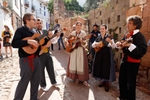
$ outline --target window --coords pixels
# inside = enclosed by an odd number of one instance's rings
[[[116,0],[116,4],[118,4],[118,0]]]
[[[19,18],[19,27],[21,27],[21,20]]]
[[[100,10],[100,15],[101,17],[102,13]]]
[[[119,27],[119,33],[121,33],[121,27]]]
[[[46,12],[44,10],[44,16],[46,16]]]
[[[18,18],[16,16],[16,27],[18,28],[19,27]]]
[[[103,24],[103,20],[101,20],[101,24]]]
[[[42,7],[42,4],[40,2],[40,7]]]
[[[15,5],[18,9],[18,0],[15,0]]]
[[[122,59],[122,53],[120,53],[120,59]]]
[[[108,24],[110,24],[110,18],[108,18]]]
[[[25,14],[27,12],[27,8],[25,6]]]
[[[40,9],[40,15],[41,13],[41,7]]]
[[[117,18],[117,22],[121,21],[120,20],[120,15],[118,15]]]
[[[118,63],[118,58],[116,58],[116,63]]]
[[[45,7],[44,5],[44,9],[45,11]]]

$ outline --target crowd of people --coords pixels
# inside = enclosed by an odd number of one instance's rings
[[[81,83],[87,87],[90,88],[88,81],[90,79],[89,74],[89,68],[87,54],[86,49],[88,48],[89,51],[92,51],[92,58],[93,60],[91,65],[92,67],[92,72],[91,74],[94,79],[100,81],[99,88],[104,87],[105,92],[109,92],[110,87],[110,83],[116,81],[116,76],[115,72],[116,72],[114,60],[114,56],[112,50],[114,48],[118,49],[122,49],[124,54],[122,60],[120,67],[119,78],[119,91],[120,95],[116,100],[136,100],[136,78],[140,64],[140,58],[144,56],[147,50],[147,44],[143,34],[139,31],[142,26],[142,19],[138,16],[131,16],[127,18],[127,29],[128,33],[124,36],[122,40],[116,42],[113,38],[108,32],[108,26],[105,24],[100,25],[100,29],[98,25],[93,25],[93,30],[88,35],[82,28],[82,23],[78,20],[72,27],[72,32],[67,36],[63,39],[64,34],[62,30],[59,30],[60,26],[56,20],[56,25],[52,29],[44,30],[42,24],[42,19],[38,18],[36,19],[34,14],[26,13],[23,17],[23,21],[24,25],[16,30],[13,37],[12,42],[6,41],[7,39],[12,37],[12,34],[8,26],[5,25],[5,31],[2,32],[3,39],[0,39],[0,42],[3,41],[3,45],[5,48],[6,53],[6,57],[8,57],[7,49],[9,46],[11,55],[12,57],[12,50],[11,46],[14,48],[18,48],[19,61],[20,67],[20,74],[21,78],[17,86],[14,98],[14,100],[23,100],[29,81],[31,83],[30,96],[30,100],[37,100],[38,90],[40,84],[41,89],[46,92],[50,88],[46,85],[45,76],[45,67],[49,76],[52,86],[57,87],[57,82],[55,78],[53,60],[49,51],[51,47],[53,51],[53,44],[58,43],[58,50],[61,50],[60,42],[62,44],[62,48],[67,51],[70,52],[68,61],[68,65],[66,71],[66,76],[72,80],[76,84]],[[133,41],[128,42],[129,39]],[[39,36],[44,38],[38,38]],[[1,44],[0,47],[1,50]]]

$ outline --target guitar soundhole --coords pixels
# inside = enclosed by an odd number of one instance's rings
[[[34,46],[33,45],[29,45],[30,48],[33,49],[34,49]]]
[[[35,40],[39,43],[40,40],[37,38],[33,39]]]

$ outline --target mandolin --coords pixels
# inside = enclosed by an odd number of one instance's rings
[[[32,39],[36,40],[39,44],[40,46],[44,44],[45,40],[44,37],[47,36],[47,33],[42,34],[42,35],[38,33],[35,33],[33,36],[24,38],[21,40],[27,40]],[[34,47],[33,45],[30,45],[26,46],[22,47],[22,48],[26,53],[31,54],[35,53],[37,51],[38,47]]]
[[[25,40],[32,39],[36,40],[39,44],[40,47],[41,45],[41,51],[44,51],[42,50],[46,47],[44,47],[45,43],[45,38],[43,38],[49,34],[46,32],[45,31],[42,35],[38,33],[36,33],[31,37],[27,37],[22,40]],[[26,53],[31,54],[35,53],[37,51],[38,47],[34,47],[33,45],[29,45],[21,48],[26,52]],[[47,42],[56,36],[58,35],[56,34],[54,34],[50,39],[49,37]]]
[[[101,49],[104,45],[102,41],[101,41],[97,43],[99,46],[94,48],[95,52],[98,52],[100,49],[101,51]]]

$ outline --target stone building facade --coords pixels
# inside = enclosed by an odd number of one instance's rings
[[[54,0],[54,20],[57,19],[58,19],[58,23],[59,23],[62,29],[65,34],[65,36],[69,35],[72,31],[72,27],[76,22],[77,21],[81,21],[83,25],[82,29],[87,32],[88,32],[88,20],[79,16],[75,16],[77,15],[73,12],[75,11],[70,11],[66,10],[63,0]]]
[[[54,0],[54,19],[58,19],[62,17],[62,18],[73,17],[74,15],[74,11],[71,11],[67,10],[63,1],[64,0]]]
[[[144,35],[147,42],[150,38],[150,13],[150,0],[121,0],[123,1],[117,0],[110,0],[112,1],[103,4],[102,2],[99,7],[96,9],[91,10],[89,14],[89,20],[90,24],[89,28],[91,32],[92,28],[92,27],[95,23],[99,25],[103,24],[107,24],[110,30],[114,30],[110,32],[111,34],[116,33],[118,37],[117,40],[121,40],[121,39],[127,31],[126,28],[126,18],[131,15],[138,15],[142,17],[143,23],[141,30],[140,30]],[[138,88],[147,93],[150,94],[150,56],[150,47],[148,47],[148,50],[146,54],[141,60],[141,64],[138,75],[137,80],[137,82]],[[117,70],[119,70],[119,67],[122,56],[122,52],[121,50],[117,52],[115,52],[115,59],[117,67]]]
[[[95,24],[99,25],[104,24],[108,25],[108,30],[110,30],[112,31],[108,33],[110,33],[116,37],[116,41],[121,39],[127,31],[125,25],[126,27],[126,12],[129,8],[129,0],[121,0],[123,1],[117,0],[111,0],[108,2],[100,2],[100,4],[98,8],[96,9],[91,10],[89,13],[89,18],[88,16],[89,22],[89,28],[91,32],[94,24]],[[119,50],[119,52],[115,52],[115,58],[117,69],[118,71],[119,69],[119,67],[122,56],[122,51]]]
[[[78,21],[80,21],[82,24],[82,30],[84,30],[87,34],[88,32],[88,20],[79,16],[75,17],[61,18],[59,19],[58,22],[60,25],[62,29],[65,34],[65,37],[69,35],[72,31],[72,26]],[[65,30],[64,31],[64,29],[65,29]]]
[[[129,4],[130,8],[127,10],[126,15],[127,17],[131,15],[137,15],[141,16],[141,17],[143,20],[143,24],[141,30],[140,30],[144,35],[146,39],[147,42],[150,38],[150,13],[149,15],[150,11],[150,0],[130,0]],[[150,53],[150,47],[148,47],[148,50],[146,54],[142,59],[141,64],[138,75],[137,80],[138,88],[149,94],[150,94],[150,55],[149,57]]]

